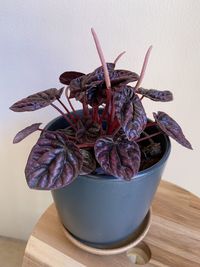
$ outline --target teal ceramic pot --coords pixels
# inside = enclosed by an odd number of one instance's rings
[[[61,189],[53,190],[52,194],[58,213],[60,219],[66,229],[73,235],[80,240],[96,247],[106,247],[125,240],[131,235],[138,230],[149,210],[154,196],[160,181],[167,160],[170,153],[170,142],[168,137],[164,135],[159,135],[158,138],[161,143],[163,155],[159,162],[151,167],[139,172],[137,176],[130,181],[123,181],[109,175],[89,175],[79,176],[69,185]],[[64,128],[68,125],[63,118],[59,117],[47,125],[48,130],[55,130],[59,128]]]

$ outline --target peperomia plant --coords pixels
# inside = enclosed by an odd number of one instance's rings
[[[67,122],[68,127],[52,131],[40,128],[41,123],[36,123],[25,128],[16,135],[13,142],[17,143],[35,131],[41,131],[38,141],[34,146],[29,156],[25,170],[26,179],[30,188],[51,190],[61,188],[69,184],[79,175],[83,175],[101,172],[112,175],[120,179],[130,180],[137,174],[140,169],[150,166],[145,164],[145,159],[150,161],[151,164],[155,163],[154,157],[158,156],[156,160],[158,161],[161,154],[161,148],[159,142],[153,140],[153,137],[162,134],[168,135],[187,148],[192,149],[191,145],[184,135],[179,125],[168,115],[161,111],[153,114],[155,121],[148,121],[142,102],[143,97],[156,101],[167,102],[173,99],[171,91],[161,91],[153,89],[145,89],[140,86],[142,82],[149,57],[152,47],[149,48],[146,54],[140,75],[132,71],[115,69],[116,64],[119,59],[124,53],[120,54],[113,63],[106,63],[96,34],[92,28],[92,32],[102,66],[88,74],[72,71],[64,72],[60,77],[60,82],[66,86],[60,89],[52,88],[29,96],[13,104],[10,109],[16,112],[34,111],[49,106],[51,106],[61,113],[63,117]],[[71,101],[74,98],[82,103],[83,109],[81,115],[75,111]],[[71,112],[61,100],[61,95],[65,92],[66,100],[71,110]],[[148,133],[148,129],[154,128],[154,132]],[[54,103],[56,102],[60,104],[64,111]],[[127,85],[130,83],[136,83],[133,85]]]

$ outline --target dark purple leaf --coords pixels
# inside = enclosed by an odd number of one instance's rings
[[[34,123],[36,124],[32,124],[32,125],[25,128],[19,132],[18,132],[14,138],[13,142],[14,144],[17,143],[21,141],[28,136],[39,129],[39,126],[42,124],[40,123]]]
[[[76,134],[77,139],[82,143],[91,143],[95,142],[100,135],[100,129],[101,129],[100,125],[94,122],[90,119],[81,119],[83,120],[79,120],[79,121],[77,124],[77,129],[78,127]]]
[[[106,86],[104,76],[104,72],[102,67],[98,67],[95,71],[91,73],[78,78],[71,81],[70,86],[70,98],[74,97],[78,100],[82,102],[85,98],[86,96],[86,103],[92,106],[98,104],[96,105],[101,105],[101,104],[106,102]],[[114,66],[113,63],[107,63],[109,74],[109,75],[111,82],[111,87],[115,87],[127,84],[131,82],[137,81],[139,77],[136,73],[130,71],[124,70],[114,70]]]
[[[59,78],[59,79],[62,84],[69,85],[72,80],[80,77],[81,76],[85,75],[84,73],[73,71],[69,71],[62,73]]]
[[[83,162],[82,167],[80,173],[80,175],[84,175],[92,173],[94,170],[95,172],[96,166],[96,161],[94,156],[92,156],[92,155],[89,151],[81,149],[80,151],[82,155],[83,159]]]
[[[150,89],[138,88],[137,93],[138,93],[154,101],[159,101],[163,102],[172,101],[173,99],[173,95],[170,91],[166,90],[165,91],[161,91],[154,89]]]
[[[185,137],[180,126],[179,127],[178,123],[167,114],[163,112],[159,111],[157,112],[159,113],[153,113],[153,115],[158,125],[161,129],[161,130],[174,139],[179,143],[185,147],[191,149],[192,149],[192,147],[190,143]]]
[[[17,102],[10,107],[11,110],[17,112],[34,111],[45,107],[49,105],[57,99],[59,99],[60,98],[64,88],[59,89],[53,88],[52,89],[48,89],[29,96],[27,98],[23,98],[23,99]]]
[[[115,91],[114,96],[114,102],[116,115],[126,135],[129,140],[133,140],[138,138],[144,129],[146,125],[147,121],[147,117],[146,116],[145,111],[139,98],[134,92],[134,88],[133,88],[129,86],[124,86],[126,87],[121,87],[121,89],[117,91]]]
[[[82,156],[77,146],[68,140],[66,136],[59,132],[48,132],[43,133],[36,144],[33,148],[29,156],[25,170],[26,179],[28,184],[30,188],[36,189],[49,190],[61,188],[67,185],[73,181],[78,175],[81,169],[82,165]]]
[[[129,180],[134,177],[137,173],[139,169],[140,163],[140,151],[139,147],[137,143],[133,141],[128,141],[127,139],[119,140],[114,141],[109,135],[104,137],[100,138],[96,141],[94,149],[96,158],[100,165],[105,171],[105,172],[114,176],[122,179]]]
[[[108,70],[109,71],[113,71],[115,67],[115,64],[113,63],[106,63]],[[97,68],[97,70],[96,68],[94,72],[97,74],[98,73],[102,73],[103,69],[103,67],[101,66]]]
[[[69,88],[70,92],[70,96],[68,97],[72,98],[75,98],[77,100],[82,101],[83,97],[85,94],[85,89],[83,87],[83,80],[85,79],[86,75],[85,76],[81,76],[77,78],[72,80],[70,83]]]

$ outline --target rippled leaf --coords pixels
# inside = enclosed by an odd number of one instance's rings
[[[113,71],[115,67],[115,64],[113,63],[106,63],[108,70],[109,71]],[[97,74],[98,73],[102,73],[103,69],[103,67],[101,66],[97,68],[97,70],[96,68],[94,72]]]
[[[84,76],[78,78],[71,81],[70,86],[70,98],[76,97],[75,98],[80,101],[83,101],[84,97],[86,97],[86,103],[92,106],[98,104],[99,105],[106,102],[106,85],[104,77],[104,72],[102,67],[99,67],[93,72]],[[111,83],[111,87],[115,87],[127,84],[131,82],[137,81],[139,77],[136,73],[126,70],[114,70],[114,64],[112,63],[107,63],[109,75]]]
[[[30,188],[36,189],[49,190],[61,188],[67,185],[73,181],[78,175],[81,169],[82,165],[82,156],[77,146],[68,140],[65,135],[57,132],[44,132],[41,136],[36,144],[33,148],[29,156],[25,170],[26,179],[28,184]]]
[[[186,138],[184,135],[182,130],[178,123],[167,114],[163,112],[159,111],[156,115],[156,113],[153,113],[153,115],[157,123],[161,129],[161,130],[174,139],[179,143],[185,147],[189,149],[192,149],[192,147],[190,143]]]
[[[59,78],[59,79],[62,84],[69,85],[72,80],[84,75],[85,75],[84,73],[73,71],[68,71],[63,73],[62,73]]]
[[[139,89],[138,87],[137,93],[138,93],[154,101],[159,101],[164,102],[171,101],[173,100],[173,96],[172,92],[171,92],[167,90],[162,91],[154,89],[145,89],[140,87]]]
[[[13,143],[17,143],[21,141],[34,132],[38,130],[40,125],[42,124],[40,123],[37,123],[33,124],[25,128],[19,132],[18,132],[14,138]]]
[[[80,151],[82,155],[83,159],[83,162],[82,167],[80,173],[80,175],[84,175],[92,173],[94,170],[95,172],[96,166],[96,162],[95,158],[89,151],[81,149]]]
[[[90,119],[81,119],[83,120],[79,120],[77,124],[77,129],[76,136],[79,141],[79,142],[84,143],[84,142],[88,143],[93,142],[91,143],[95,142],[100,135],[100,132],[101,128],[99,124],[94,122]]]
[[[116,115],[126,135],[129,140],[133,140],[138,138],[144,129],[146,125],[147,121],[147,119],[145,111],[139,98],[135,93],[133,88],[129,86],[121,87],[120,91],[115,91],[114,96],[114,102]]]
[[[34,111],[45,107],[49,105],[57,99],[59,99],[61,96],[64,88],[59,89],[59,90],[55,88],[51,88],[44,91],[39,92],[35,94],[31,95],[26,98],[24,98],[21,100],[17,102],[10,107],[11,110],[17,112]]]
[[[69,89],[70,93],[69,97],[71,98],[75,98],[77,100],[82,101],[82,100],[85,95],[85,89],[83,87],[83,79],[84,81],[86,74],[85,76],[81,76],[75,79],[74,79],[70,82]]]
[[[137,143],[133,141],[128,141],[127,139],[119,140],[119,139],[114,141],[109,135],[104,137],[100,138],[96,141],[94,149],[96,158],[100,165],[105,171],[105,172],[114,176],[122,179],[129,180],[134,177],[137,173],[139,169],[140,163],[140,151],[139,147]]]

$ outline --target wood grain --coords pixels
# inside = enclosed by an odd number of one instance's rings
[[[188,192],[168,182],[162,181],[157,192],[152,206],[153,210],[152,223],[149,231],[144,240],[151,252],[151,260],[144,266],[149,267],[200,267],[200,199]],[[39,220],[32,234],[29,239],[24,256],[23,267],[49,266],[50,267],[103,267],[107,266],[112,267],[131,267],[140,265],[134,265],[126,253],[113,256],[100,256],[90,254],[74,246],[64,235],[60,226],[54,205],[51,205]]]

